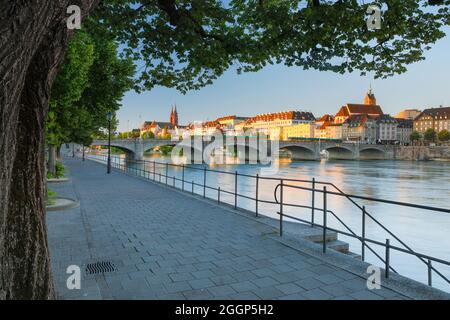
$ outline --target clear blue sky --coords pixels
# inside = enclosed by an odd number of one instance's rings
[[[371,82],[378,102],[382,107],[384,112],[394,115],[399,111],[406,108],[423,108],[442,105],[450,106],[450,31],[447,36],[436,43],[426,55],[426,60],[409,66],[407,73],[390,78],[374,80],[371,76],[362,77],[357,73],[341,75],[330,72],[306,71],[295,67],[289,68],[281,65],[271,66],[259,72],[238,75],[231,69],[213,84],[198,91],[192,91],[184,95],[176,90],[158,87],[150,92],[139,94],[132,92],[127,93],[123,100],[123,107],[118,111],[119,131],[136,128],[145,120],[169,121],[170,108],[173,103],[177,105],[180,123],[185,124],[192,121],[211,120],[220,116],[231,115],[251,116],[259,113],[272,112],[283,110],[301,110],[312,111],[316,117],[326,113],[334,114],[344,103],[361,103]]]

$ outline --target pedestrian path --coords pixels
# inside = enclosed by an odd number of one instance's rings
[[[55,284],[59,299],[301,299],[407,299],[408,297],[388,288],[368,290],[365,278],[331,264],[314,255],[302,253],[274,239],[277,230],[271,226],[235,213],[231,210],[160,185],[114,171],[108,176],[103,165],[93,162],[70,159],[65,161],[71,178],[71,182],[49,185],[60,196],[76,198],[80,201],[80,208],[47,213],[48,236]],[[82,278],[80,290],[68,290],[66,282],[69,275],[65,272],[70,265],[80,266]],[[115,268],[111,272],[87,274],[86,265],[97,262],[110,262]]]

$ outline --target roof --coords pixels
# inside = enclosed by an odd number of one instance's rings
[[[396,118],[396,120],[398,124],[397,128],[413,128],[413,120],[410,119]]]
[[[346,119],[347,120],[343,123],[351,127],[356,127],[365,125],[366,122],[370,120],[374,120],[374,118],[366,114],[362,114],[360,115],[352,115]]]
[[[383,111],[379,105],[375,105],[355,104],[347,104],[346,106],[350,114],[358,114],[379,115],[383,115]]]
[[[397,120],[389,115],[382,115],[377,118],[377,123],[391,124],[395,124],[398,123]]]
[[[323,115],[319,120],[316,121],[319,122],[331,122],[335,119],[334,118],[332,115],[327,114]]]
[[[450,118],[450,107],[439,107],[437,108],[431,108],[423,110],[415,119],[416,120],[424,116],[430,116],[435,118],[438,117],[443,116],[445,117],[446,115],[449,120]]]
[[[335,117],[340,117],[345,116],[343,117],[348,117],[349,115],[348,109],[344,106],[343,107],[342,106],[336,114]]]
[[[297,111],[285,111],[283,112],[269,113],[256,115],[256,116],[252,118],[256,121],[271,121],[279,119],[284,120],[306,120],[315,121],[315,117],[314,116],[311,112]]]

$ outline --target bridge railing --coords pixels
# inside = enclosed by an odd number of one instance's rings
[[[291,179],[253,175],[214,169],[190,165],[144,160],[139,161],[127,159],[126,163],[121,157],[112,156],[111,164],[113,168],[179,189],[208,198],[214,198],[206,192],[214,190],[217,203],[227,203],[221,198],[224,194],[232,197],[231,205],[236,209],[247,209],[239,206],[239,199],[246,199],[255,203],[252,211],[257,218],[260,213],[260,204],[269,204],[278,206],[277,215],[279,219],[279,235],[283,236],[283,224],[285,218],[298,222],[321,228],[323,233],[323,253],[327,251],[326,235],[328,231],[334,232],[358,240],[361,244],[361,257],[364,262],[366,258],[366,249],[382,262],[385,272],[385,277],[389,278],[390,272],[398,273],[391,264],[391,251],[405,254],[415,257],[427,267],[427,284],[433,287],[433,272],[449,286],[450,282],[448,275],[444,275],[434,264],[450,267],[450,261],[434,257],[414,250],[398,237],[374,216],[369,211],[365,205],[360,205],[356,200],[392,205],[397,207],[421,209],[430,212],[450,213],[450,209],[434,207],[390,200],[368,197],[345,193],[331,182],[319,181],[315,179],[310,180],[300,179]],[[328,200],[332,196],[348,200],[357,210],[361,215],[361,232],[357,232],[341,219],[329,206]],[[207,173],[216,173],[234,177],[234,190],[227,190],[219,185],[211,186],[207,184]],[[292,203],[286,201],[284,194],[288,189],[307,192],[311,195],[308,203]],[[366,230],[369,219],[377,225],[389,235],[385,242],[367,237]],[[238,192],[238,181],[241,177],[254,180],[254,195],[248,195]],[[263,181],[272,181],[276,184],[273,194],[273,200],[261,198],[260,186]],[[287,207],[297,209],[308,209],[310,216],[309,220],[284,212]],[[186,179],[186,170],[202,171],[202,183]],[[107,164],[106,154],[86,157]],[[330,217],[334,218],[343,229],[333,227],[327,223]],[[374,249],[372,245],[384,247],[384,258]],[[180,169],[179,176],[169,174],[169,167]],[[391,244],[392,239],[398,242],[400,246]],[[317,200],[322,200],[322,206],[317,206]]]

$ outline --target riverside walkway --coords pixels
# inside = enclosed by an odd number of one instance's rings
[[[107,176],[105,166],[95,162],[70,159],[64,161],[69,171],[70,182],[49,185],[60,196],[78,199],[80,207],[63,211],[47,213],[48,236],[55,286],[59,299],[296,299],[400,299],[423,298],[423,291],[419,294],[394,287],[369,290],[363,276],[340,266],[312,249],[303,251],[277,240],[277,230],[272,226],[206,200],[115,171]],[[66,285],[67,277],[66,268],[72,264],[81,267],[81,290],[69,290]],[[97,262],[110,262],[115,266],[114,271],[94,274],[87,274],[86,265]],[[430,298],[444,298],[449,297],[439,291],[430,289]]]

